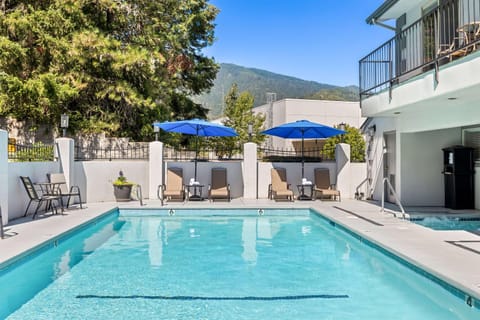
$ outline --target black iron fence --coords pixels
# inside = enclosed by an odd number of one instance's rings
[[[12,162],[32,162],[36,161],[40,162],[45,161],[55,161],[55,144],[45,144],[41,143],[29,144],[20,144],[14,143],[9,140],[8,147],[8,160]]]
[[[267,148],[259,148],[258,157],[259,161],[270,162],[302,162],[302,154],[301,150],[292,149],[285,149],[277,148],[279,149]],[[314,162],[331,161],[335,161],[335,147],[331,148],[319,149],[305,149],[303,152],[303,158],[305,162]]]
[[[360,60],[359,64],[360,84],[360,95],[361,99],[390,88],[394,85],[426,71],[434,69],[440,64],[447,63],[453,59],[467,55],[480,47],[480,0],[445,0],[436,8],[427,12],[418,20],[398,33],[391,39]]]
[[[78,161],[103,160],[109,160],[107,161],[118,160],[149,160],[149,147],[147,143],[143,143],[135,144],[130,143],[129,145],[123,146],[119,146],[99,148],[98,147],[86,146],[75,145],[75,160]]]
[[[217,147],[204,147],[200,148],[197,153],[194,149],[188,148],[176,148],[169,146],[165,146],[163,152],[163,156],[165,160],[176,161],[189,161],[194,160],[197,156],[197,161],[208,161],[219,160],[223,161],[236,160],[243,160],[243,145],[239,145],[231,147],[225,147],[221,148]]]

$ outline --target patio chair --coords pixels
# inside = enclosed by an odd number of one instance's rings
[[[330,184],[330,173],[328,168],[317,168],[314,170],[315,182],[314,188],[315,198],[322,199],[326,197],[335,200],[338,198],[338,201],[341,201],[340,192],[341,191],[337,190],[335,184]]]
[[[42,203],[45,203],[45,210],[51,209],[52,214],[56,214],[57,210],[54,201],[57,201],[61,208],[63,214],[63,208],[61,204],[61,198],[59,195],[47,194],[42,194],[40,197],[35,187],[30,178],[26,176],[21,176],[20,178],[24,186],[30,200],[25,211],[24,216],[27,216],[29,207],[32,202],[37,202],[37,206],[33,215],[31,219],[35,219],[38,211]]]
[[[468,37],[465,32],[460,32],[459,37],[454,37],[450,44],[441,44],[438,46],[437,55],[439,57],[446,57],[451,61],[455,58],[467,55],[468,53],[468,49],[469,41]],[[463,49],[458,47],[463,46]]]
[[[225,199],[231,201],[230,186],[227,181],[227,172],[226,168],[211,168],[211,184],[208,189],[208,197],[211,202],[215,199]]]
[[[82,210],[82,202],[80,190],[79,186],[71,186],[69,190],[66,183],[65,175],[62,173],[50,173],[46,175],[50,183],[54,184],[54,194],[60,195],[62,202],[63,206],[63,198],[68,196],[66,207],[68,209],[71,198],[77,196],[79,200],[80,207]]]
[[[292,201],[294,200],[294,196],[293,192],[290,188],[290,186],[287,182],[287,176],[285,168],[271,168],[271,183],[269,186],[268,194],[270,199],[278,200],[282,199]]]
[[[157,190],[157,197],[163,201],[167,199],[170,200],[175,199],[183,201],[185,200],[185,186],[183,183],[183,172],[182,168],[168,168],[167,171],[166,184],[160,185]]]

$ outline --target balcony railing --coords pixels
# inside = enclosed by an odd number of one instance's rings
[[[418,20],[398,33],[391,39],[359,61],[360,84],[360,96],[361,100],[378,93],[389,89],[393,86],[421,73],[434,69],[438,72],[438,66],[471,53],[480,47],[480,0],[450,0],[442,2],[442,5],[424,15]]]

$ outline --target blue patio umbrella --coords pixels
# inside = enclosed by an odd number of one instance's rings
[[[214,123],[199,119],[191,119],[189,120],[184,120],[168,122],[155,122],[153,125],[162,129],[168,132],[173,132],[187,134],[196,136],[195,159],[195,169],[194,178],[196,182],[197,176],[197,165],[198,143],[198,136],[232,137],[238,135],[234,129],[223,125]]]
[[[306,120],[299,120],[297,121],[283,124],[276,127],[271,128],[262,132],[264,134],[276,136],[284,138],[298,139],[302,139],[301,149],[302,159],[302,180],[304,177],[304,138],[313,138],[317,139],[326,138],[345,133],[345,131],[341,130],[321,124],[313,122]]]

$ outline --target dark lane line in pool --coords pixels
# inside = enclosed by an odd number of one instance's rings
[[[219,297],[211,296],[213,297],[205,296],[206,297],[198,296],[162,296],[140,295],[77,295],[76,298],[83,299],[140,299],[163,300],[248,300],[255,301],[260,300],[264,301],[283,300],[291,300],[314,299],[345,299],[350,297],[344,294],[342,295],[336,295],[320,294],[318,295],[304,295],[284,296],[262,297],[253,296],[237,297]]]

